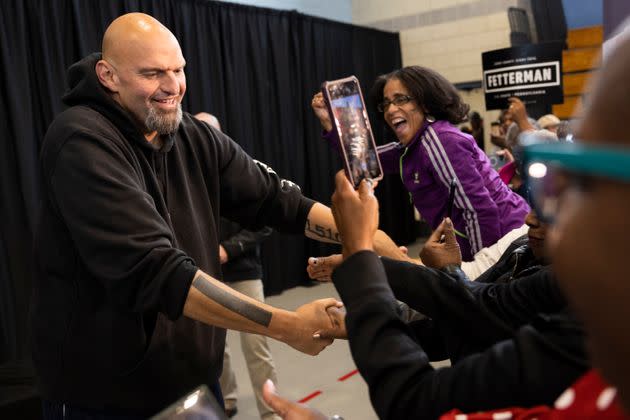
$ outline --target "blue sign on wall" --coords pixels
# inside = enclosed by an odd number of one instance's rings
[[[603,25],[603,0],[562,0],[562,3],[568,29],[573,29],[586,27]]]

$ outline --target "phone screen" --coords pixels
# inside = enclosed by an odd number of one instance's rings
[[[382,170],[361,92],[358,81],[353,75],[352,77],[324,83],[324,95],[327,99],[330,111],[340,140],[345,162],[346,174],[356,189],[364,178],[377,180],[382,178]]]

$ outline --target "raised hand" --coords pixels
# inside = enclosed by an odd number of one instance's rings
[[[461,265],[462,258],[459,246],[455,237],[455,231],[452,222],[449,218],[445,218],[435,231],[430,236],[420,253],[420,257],[425,266],[440,269],[448,265]]]
[[[333,128],[328,109],[326,105],[325,100],[322,93],[318,91],[314,96],[311,103],[312,108],[315,114],[319,119],[323,129],[328,132]]]
[[[356,191],[350,183],[342,170],[335,175],[336,189],[332,197],[332,211],[337,227],[342,239],[342,253],[344,258],[361,250],[374,250],[374,236],[378,228],[378,201],[374,195],[372,183],[368,180],[363,180]]]
[[[342,263],[343,259],[341,254],[334,254],[326,257],[312,257],[308,259],[307,272],[310,278],[316,280],[323,282],[327,282],[331,281],[332,272]]]

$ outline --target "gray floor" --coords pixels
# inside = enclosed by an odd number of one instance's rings
[[[347,419],[377,419],[370,405],[366,384],[358,373],[343,381],[337,379],[357,369],[351,357],[347,341],[337,340],[316,357],[305,355],[280,342],[270,339],[270,345],[278,373],[278,389],[281,394],[295,400],[300,400],[318,391],[322,392],[307,403],[328,415],[341,414]],[[238,414],[232,419],[241,420],[259,419],[253,393],[240,347],[240,343],[236,332],[230,331],[227,338],[233,355],[235,373],[239,384]],[[268,298],[267,302],[273,306],[289,309],[294,309],[303,304],[318,298],[331,297],[339,298],[333,285],[328,282],[314,287],[299,287],[288,290],[282,294]]]
[[[350,354],[347,341],[338,340],[317,356],[313,357],[302,354],[282,343],[270,339],[270,345],[277,368],[279,381],[278,388],[280,393],[295,400],[300,400],[320,390],[320,394],[308,401],[308,405],[315,407],[327,415],[340,414],[346,419],[376,419],[377,417],[370,404],[367,387],[361,376],[357,373],[342,381],[338,379],[357,369]],[[233,418],[237,420],[247,420],[259,418],[251,386],[241,351],[237,333],[230,331],[228,335],[228,342],[232,350],[235,371],[239,386],[238,414]],[[274,306],[289,309],[294,309],[303,304],[319,298],[339,296],[331,283],[323,283],[311,288],[300,287],[288,290],[282,294],[268,298],[267,302]],[[422,240],[409,247],[409,255],[416,257],[422,245]]]

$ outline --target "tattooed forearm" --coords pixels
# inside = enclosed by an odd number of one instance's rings
[[[341,238],[338,232],[336,232],[329,228],[326,228],[318,224],[311,225],[310,219],[307,219],[306,226],[305,230],[310,233],[321,238],[329,240],[336,243],[341,243]]]
[[[192,286],[209,298],[224,307],[254,322],[263,326],[268,327],[271,321],[272,313],[249,302],[243,300],[216,286],[208,281],[199,273],[193,281]]]

